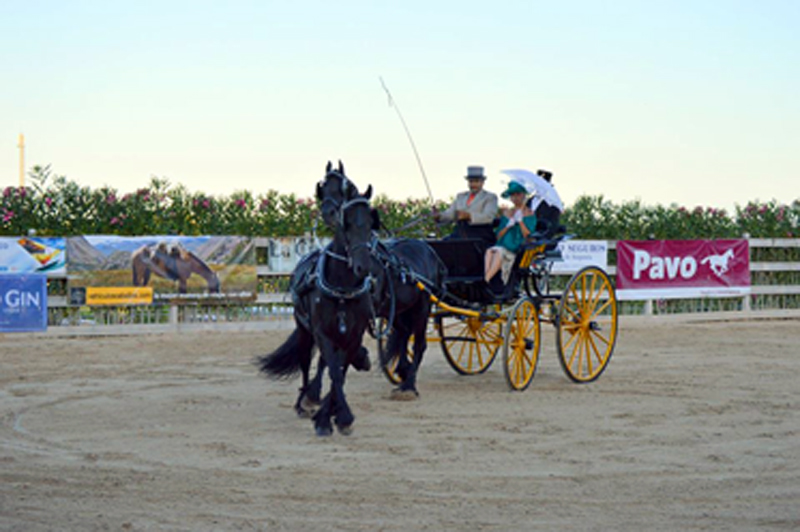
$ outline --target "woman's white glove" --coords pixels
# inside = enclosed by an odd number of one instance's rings
[[[521,222],[523,219],[523,213],[521,209],[516,211],[515,212],[513,218],[517,223]]]

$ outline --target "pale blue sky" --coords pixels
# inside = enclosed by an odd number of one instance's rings
[[[383,76],[410,127],[436,199],[446,199],[462,189],[467,165],[484,165],[489,175],[487,188],[501,192],[503,168],[549,168],[566,204],[583,194],[602,194],[616,202],[640,198],[645,204],[707,205],[729,209],[755,199],[788,202],[800,198],[800,1],[501,1],[296,1],[0,1],[0,185],[16,185],[18,177],[17,133],[27,136],[26,166],[51,164],[54,170],[92,188],[108,184],[126,192],[148,184],[151,176],[165,177],[192,190],[225,195],[244,188],[259,194],[271,189],[311,196],[328,159],[342,159],[353,180],[397,199],[426,196],[424,184],[401,124],[379,84]]]

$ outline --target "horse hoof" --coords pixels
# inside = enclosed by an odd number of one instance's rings
[[[304,419],[309,419],[312,417],[313,413],[299,406],[295,408],[297,414],[299,418]]]
[[[332,436],[333,432],[332,428],[330,427],[316,427],[316,435],[319,437],[328,437]]]
[[[347,436],[351,435],[353,433],[353,429],[352,425],[337,425],[337,428],[340,434]]]
[[[312,417],[318,410],[321,403],[315,402],[305,397],[301,401],[300,405],[298,410],[302,410],[307,411],[308,417]]]
[[[394,389],[391,394],[391,399],[398,401],[413,401],[419,398],[419,394],[414,390],[406,390]]]

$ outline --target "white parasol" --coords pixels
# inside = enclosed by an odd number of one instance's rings
[[[537,174],[524,169],[510,169],[508,170],[501,170],[501,173],[508,175],[512,181],[516,182],[524,186],[529,193],[535,192],[543,201],[563,212],[563,203],[553,185]]]

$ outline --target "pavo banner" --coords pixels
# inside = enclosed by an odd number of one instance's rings
[[[69,304],[105,304],[109,305],[146,304],[150,302],[173,302],[255,300],[257,277],[255,261],[255,246],[252,238],[237,236],[142,236],[91,235],[67,238]]]
[[[617,293],[619,298],[638,300],[646,299],[744,296],[750,293],[749,245],[746,239],[729,240],[688,240],[618,241],[617,246]]]

